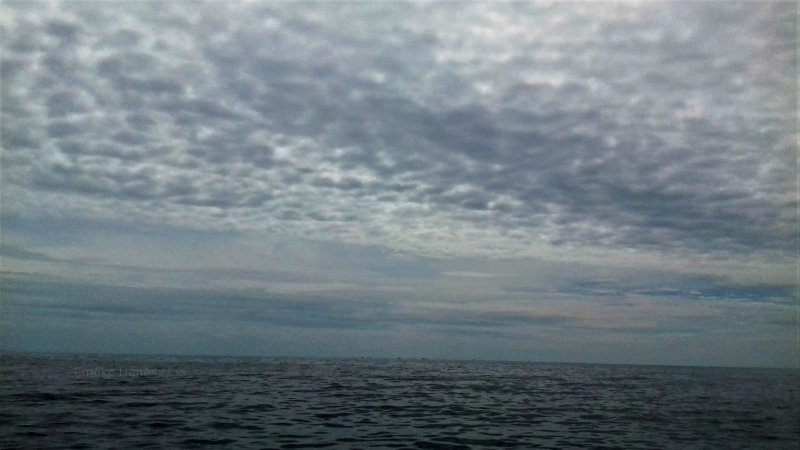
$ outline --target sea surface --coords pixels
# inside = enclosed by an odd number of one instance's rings
[[[368,359],[309,359],[0,354],[0,448],[186,448],[211,447],[262,448],[432,448],[800,448],[800,402],[798,370],[494,362]]]

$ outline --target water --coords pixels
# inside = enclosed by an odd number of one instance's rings
[[[48,448],[147,447],[192,448],[210,446],[269,448],[538,448],[798,448],[800,442],[800,398],[797,370],[555,364],[499,362],[458,362],[415,360],[322,360],[245,358],[0,355],[0,448]]]

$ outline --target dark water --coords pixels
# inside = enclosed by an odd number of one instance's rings
[[[706,368],[400,360],[324,360],[182,357],[117,357],[5,355],[0,357],[0,446],[6,448],[168,447],[191,448],[206,446],[273,448],[499,448],[798,448],[800,444],[800,398],[797,370]]]

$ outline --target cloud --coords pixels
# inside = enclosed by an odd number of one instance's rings
[[[153,289],[98,285],[87,285],[56,279],[33,281],[30,276],[21,275],[12,277],[4,276],[4,290],[12,299],[4,303],[10,316],[21,314],[35,320],[36,315],[57,318],[64,315],[93,320],[107,317],[115,320],[131,316],[131,320],[153,319],[182,321],[187,320],[206,320],[221,319],[236,322],[254,322],[272,326],[289,327],[341,328],[379,327],[381,323],[371,320],[375,314],[369,310],[382,310],[379,304],[372,305],[357,301],[343,302],[332,302],[323,300],[288,298],[277,295],[258,297],[240,293],[182,289]]]
[[[448,271],[442,273],[442,275],[449,276],[457,277],[476,278],[495,278],[502,277],[505,275],[499,274],[482,272],[460,271]]]
[[[11,258],[36,261],[49,262],[56,262],[61,260],[38,251],[30,250],[20,246],[4,242],[0,243],[0,244],[0,255]]]
[[[645,296],[662,299],[677,298],[699,302],[720,299],[750,303],[766,303],[782,305],[790,305],[796,303],[798,296],[794,284],[739,282],[720,276],[703,276],[657,272],[648,274],[644,273],[637,273],[618,280],[588,279],[565,279],[557,289],[558,292],[591,297],[604,297],[623,298],[631,296]],[[511,292],[520,292],[512,288]]]
[[[479,295],[464,298],[459,304],[444,300],[411,301],[401,292],[382,297],[339,295],[329,288],[314,294],[292,291],[286,293],[252,290],[125,287],[83,283],[51,277],[4,273],[4,332],[24,346],[48,336],[71,340],[61,344],[97,351],[107,344],[128,348],[148,336],[162,336],[161,346],[193,352],[216,351],[236,354],[269,341],[272,354],[288,354],[299,345],[309,346],[303,354],[317,354],[324,346],[318,337],[325,334],[347,343],[341,351],[360,349],[366,354],[403,354],[417,340],[424,338],[416,352],[429,356],[449,346],[478,345],[471,351],[464,350],[463,357],[539,357],[561,353],[560,358],[598,358],[597,349],[576,350],[572,344],[582,342],[583,347],[605,345],[618,361],[655,361],[647,352],[669,340],[680,346],[702,341],[704,347],[721,349],[748,348],[753,342],[774,341],[775,349],[745,361],[749,364],[788,364],[795,329],[794,306],[780,296],[792,294],[779,288],[739,287],[738,293],[720,289],[720,296],[681,293],[639,284],[635,289],[615,295],[590,293],[586,288],[570,291],[562,289],[532,296],[517,292],[489,300]],[[191,346],[176,337],[195,334],[195,325],[202,324],[208,334]],[[108,323],[118,324],[116,332],[92,344],[94,334]],[[599,285],[632,283],[622,281],[594,280]],[[711,359],[717,363],[741,362],[740,355],[733,359]],[[364,333],[371,333],[372,341],[357,343]],[[289,336],[303,337],[297,344],[284,342]],[[750,302],[742,292],[752,292],[759,300]],[[482,279],[483,284],[497,281]],[[317,339],[305,333],[317,333]]]
[[[181,5],[105,5],[95,11],[80,5],[52,4],[25,7],[13,2],[5,6],[5,85],[3,151],[9,188],[21,197],[5,209],[32,216],[93,213],[101,204],[109,207],[104,215],[159,216],[173,225],[217,229],[276,229],[411,249],[468,254],[477,250],[456,242],[479,237],[501,253],[517,248],[519,239],[545,246],[630,247],[650,251],[782,252],[794,238],[791,195],[793,128],[785,120],[795,105],[771,101],[792,89],[791,9],[768,3],[748,12],[735,5],[693,5],[683,12],[665,8],[663,20],[650,21],[652,4],[623,11],[613,6],[465,5],[313,5],[298,11],[279,4],[197,5],[192,15]],[[578,27],[581,17],[595,17],[591,32]]]
[[[636,336],[721,330],[726,316],[753,325],[745,311],[758,311],[758,329],[774,337],[773,324],[787,323],[797,246],[796,145],[796,13],[784,3],[663,5],[659,4],[419,3],[316,3],[297,8],[281,3],[38,3],[2,3],[2,89],[0,142],[4,271],[58,275],[77,284],[149,289],[216,288],[248,297],[231,302],[230,324],[249,316],[302,328],[369,330],[370,319],[407,338],[424,325],[451,337],[469,330],[497,339],[524,339],[535,328],[573,332],[576,337],[605,332]],[[136,307],[172,318],[192,313],[192,307],[173,314],[136,299]],[[266,295],[272,303],[250,308],[251,295]],[[213,323],[216,305],[198,316]],[[170,295],[167,303],[180,304],[185,293]],[[80,306],[77,293],[68,302]]]

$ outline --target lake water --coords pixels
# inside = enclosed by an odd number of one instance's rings
[[[26,355],[0,355],[0,448],[49,448],[146,447],[189,448],[216,446],[259,448],[800,448],[800,402],[798,370],[565,364],[502,362],[354,359],[298,359],[186,357]]]

